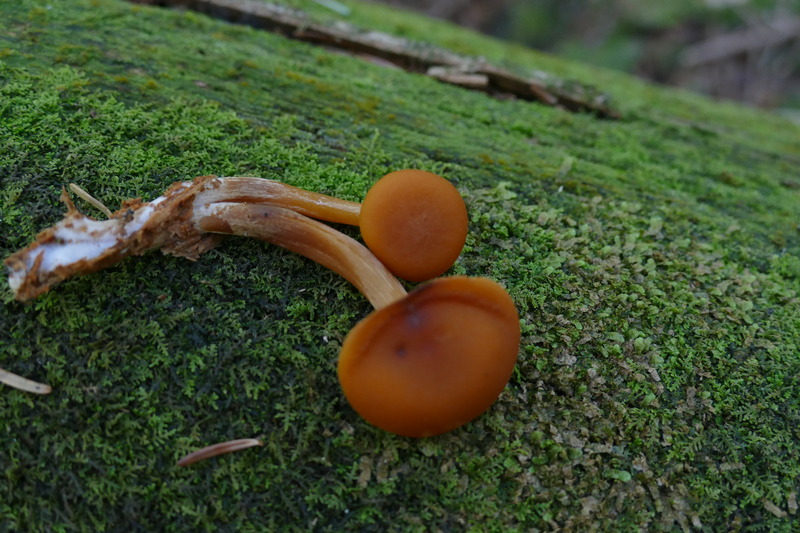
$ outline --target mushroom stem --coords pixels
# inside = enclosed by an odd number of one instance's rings
[[[304,256],[338,273],[354,285],[370,302],[378,310],[406,296],[406,292],[402,285],[368,249],[353,239],[319,222],[290,209],[269,205],[220,202],[196,208],[194,216],[195,224],[202,232],[230,234],[256,238],[277,245]]]

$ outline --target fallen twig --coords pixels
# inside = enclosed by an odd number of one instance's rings
[[[75,183],[70,183],[69,186],[71,191],[78,196],[102,212],[108,217],[111,217],[112,213],[104,204],[95,198]]]
[[[304,12],[282,6],[251,0],[128,0],[134,3],[189,9],[223,20],[285,35],[292,38],[390,62],[406,70],[431,76],[443,82],[485,92],[503,98],[513,97],[538,102],[576,112],[591,112],[602,118],[619,118],[620,114],[611,105],[609,96],[591,87],[576,82],[559,80],[540,71],[533,77],[521,76],[495,66],[481,58],[467,57],[430,45],[423,45],[377,31],[366,31],[341,22],[329,26],[313,22]]]
[[[52,392],[52,388],[48,385],[36,382],[0,368],[0,382],[12,387],[20,390],[37,394],[48,394]]]
[[[206,459],[220,455],[237,451],[257,446],[263,446],[263,442],[259,439],[248,438],[246,439],[240,439],[214,444],[195,451],[186,455],[179,460],[177,464],[184,467]]]

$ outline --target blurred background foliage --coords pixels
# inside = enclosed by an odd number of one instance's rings
[[[800,120],[800,1],[794,0],[382,0],[386,3],[422,12],[504,39],[569,58],[631,73],[658,82],[708,94],[713,97],[738,101],[758,107],[779,110]]]

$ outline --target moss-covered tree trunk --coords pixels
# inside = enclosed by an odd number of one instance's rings
[[[61,285],[29,304],[16,303],[3,283],[0,319],[0,367],[54,387],[46,397],[0,387],[0,530],[355,530],[493,530],[790,529],[798,517],[797,493],[800,483],[800,227],[800,128],[775,116],[652,86],[618,74],[569,63],[371,4],[350,2],[349,23],[487,60],[522,75],[536,71],[593,86],[612,97],[617,120],[520,99],[497,98],[353,55],[195,13],[108,0],[22,1],[0,3],[0,251],[5,258],[62,217],[59,190],[73,181],[111,207],[130,197],[155,198],[172,182],[206,174],[262,176],[360,202],[371,183],[390,170],[412,167],[435,171],[457,184],[470,210],[470,231],[466,248],[451,273],[487,276],[505,285],[520,312],[523,340],[513,380],[487,414],[454,432],[431,439],[409,440],[372,428],[347,406],[336,381],[335,360],[344,335],[370,308],[368,302],[341,278],[302,258],[258,242],[232,238],[194,262],[152,253]],[[258,436],[266,445],[181,468],[177,458],[208,443]],[[294,0],[319,24],[331,25],[337,16],[309,0]]]

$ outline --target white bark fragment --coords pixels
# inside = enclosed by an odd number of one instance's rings
[[[52,286],[68,278],[100,270],[116,263],[127,256],[140,254],[152,249],[162,247],[168,253],[194,258],[216,244],[217,238],[200,234],[189,221],[195,194],[212,178],[206,175],[191,182],[175,183],[164,195],[148,203],[143,203],[138,199],[125,202],[122,207],[107,220],[99,221],[82,214],[75,207],[66,192],[62,190],[62,199],[67,207],[67,213],[62,220],[39,234],[34,242],[5,260],[8,271],[8,282],[17,300],[23,301],[31,299],[47,291]]]

